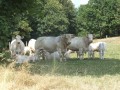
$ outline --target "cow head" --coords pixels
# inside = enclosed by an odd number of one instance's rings
[[[68,40],[69,41],[76,36],[73,34],[64,34],[65,36]]]
[[[74,39],[75,35],[73,34],[63,34],[64,40],[65,44],[66,42],[66,48],[69,44],[70,45],[71,42],[70,42],[73,37]]]
[[[16,39],[22,39],[20,35],[16,35]]]
[[[87,37],[89,41],[89,43],[92,43],[93,41],[93,34],[88,34]]]
[[[61,44],[62,52],[66,52],[67,48],[67,45],[68,47],[71,43],[70,40],[75,37],[73,34],[64,34],[60,36],[61,38],[60,42]]]
[[[22,37],[19,35],[17,35],[16,38],[16,46],[19,46],[21,42]]]

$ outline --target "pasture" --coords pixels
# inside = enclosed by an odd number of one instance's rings
[[[94,42],[101,41],[103,41],[107,43],[107,49],[105,53],[105,59],[100,61],[98,53],[95,54],[95,59],[88,59],[86,54],[85,56],[85,59],[83,60],[76,59],[76,55],[75,53],[71,54],[71,59],[67,61],[62,62],[56,61],[40,61],[32,62],[28,64],[23,64],[22,66],[18,67],[14,64],[14,62],[7,64],[3,63],[3,65],[1,62],[0,71],[0,90],[119,90],[120,88],[120,37],[113,37],[111,38],[94,40]]]

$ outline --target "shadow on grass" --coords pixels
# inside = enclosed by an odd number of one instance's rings
[[[31,67],[30,70],[32,74],[37,74],[44,75],[48,74],[57,75],[61,75],[76,76],[83,76],[87,75],[98,76],[109,75],[113,75],[120,74],[120,60],[114,59],[110,59],[108,58],[104,60],[101,60],[97,58],[93,60],[91,59],[77,60],[79,59],[69,59],[71,60],[61,62],[57,61],[38,61],[34,63],[31,63]]]

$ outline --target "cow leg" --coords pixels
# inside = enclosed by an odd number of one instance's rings
[[[41,54],[41,50],[35,50],[35,57],[38,59],[36,60],[40,60]]]
[[[79,59],[82,60],[83,58],[83,49],[79,49]]]
[[[104,59],[104,49],[102,52],[102,59]]]
[[[100,55],[100,59],[104,59],[104,51],[102,50],[100,50],[99,55]]]
[[[100,59],[102,59],[102,54],[101,56],[102,53],[100,49],[99,54]]]
[[[76,51],[77,55],[77,59],[78,58],[80,57],[79,52],[80,51]]]
[[[66,61],[67,61],[66,57],[68,56],[66,55],[63,53],[62,52],[63,60]]]
[[[102,51],[101,49],[99,53],[100,59],[102,59]]]
[[[30,55],[32,55],[32,50],[30,50]]]
[[[94,51],[90,50],[89,52],[88,50],[88,58],[92,58],[93,60],[94,56]]]
[[[93,60],[94,58],[94,51],[91,52],[92,58]]]
[[[41,50],[41,54],[39,55],[41,55],[43,60],[46,60],[45,55],[46,57],[45,52],[45,50]]]
[[[60,57],[60,61],[61,63],[64,59],[64,56],[62,52],[59,53]]]
[[[63,57],[61,49],[57,48],[57,50],[60,56],[60,62],[64,61],[63,60]]]

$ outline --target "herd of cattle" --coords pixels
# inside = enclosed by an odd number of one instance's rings
[[[22,63],[30,61],[30,60],[35,61],[40,59],[51,60],[58,60],[62,61],[65,60],[65,61],[70,58],[70,53],[76,50],[77,56],[80,60],[83,59],[84,59],[84,54],[87,53],[88,53],[88,58],[94,58],[94,52],[97,51],[99,52],[100,59],[104,59],[104,54],[106,47],[106,43],[104,42],[91,43],[93,42],[93,35],[91,34],[86,35],[88,36],[82,37],[78,37],[72,34],[63,34],[61,35],[56,37],[50,36],[46,36],[40,37],[35,40],[36,39],[30,39],[30,40],[27,45],[24,44],[20,35],[17,35],[9,44],[9,49],[11,53],[11,57],[15,59],[17,62],[15,63]]]

